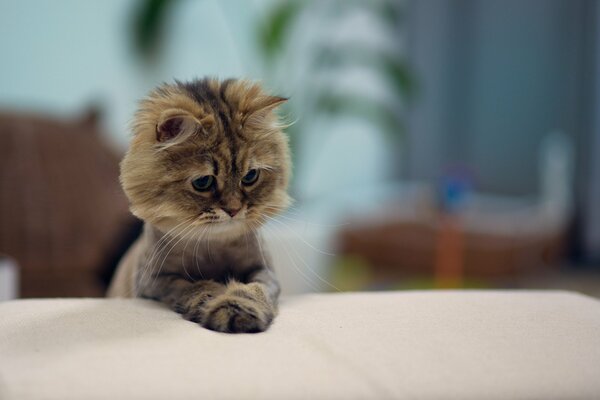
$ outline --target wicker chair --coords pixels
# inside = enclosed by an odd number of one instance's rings
[[[79,120],[63,120],[35,115],[0,112],[0,206],[0,252],[8,255],[16,260],[20,267],[21,284],[20,291],[22,297],[87,296],[103,295],[107,276],[121,248],[135,221],[127,211],[127,202],[118,183],[118,154],[106,145],[97,128],[97,113],[92,112]]]

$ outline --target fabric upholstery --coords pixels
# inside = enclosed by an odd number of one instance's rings
[[[86,299],[22,300],[0,303],[0,400],[49,399],[470,399],[600,399],[600,302],[582,295],[566,292],[506,291],[460,291],[426,292],[396,292],[305,295],[284,300],[274,325],[265,333],[232,335],[209,331],[183,319],[160,304],[144,300]]]

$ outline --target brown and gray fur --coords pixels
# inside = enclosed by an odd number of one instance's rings
[[[196,322],[209,329],[225,332],[260,332],[268,328],[277,312],[277,301],[280,290],[257,229],[267,219],[288,206],[290,199],[286,191],[290,173],[290,158],[287,140],[273,110],[287,99],[266,94],[258,84],[242,80],[203,79],[185,83],[164,84],[150,93],[142,102],[134,120],[131,145],[121,164],[121,183],[130,203],[132,213],[146,222],[143,233],[121,261],[107,294],[112,297],[142,297],[161,301],[190,321]],[[191,184],[194,179],[212,175],[213,183],[210,190],[199,191]],[[255,183],[248,185],[241,181],[253,168],[259,172]]]

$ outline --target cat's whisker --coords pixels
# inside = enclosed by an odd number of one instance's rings
[[[317,288],[306,274],[304,274],[294,261],[291,255],[288,250],[284,247],[283,242],[277,235],[271,232],[271,230],[264,226],[260,227],[273,236],[273,240],[277,240],[279,242],[279,246],[285,253],[291,264],[293,268],[298,274],[314,292],[318,292]],[[259,248],[262,259],[266,265],[266,259],[264,255],[264,251],[261,244],[259,244]],[[258,229],[254,229],[258,238],[260,235]]]
[[[300,211],[300,210],[290,205],[284,206],[268,204],[264,205],[265,208],[269,208],[274,210],[278,213],[280,213],[284,212],[299,216],[301,212]]]
[[[184,238],[189,232],[195,228],[193,224],[190,223],[189,225],[185,227],[183,231],[178,235],[179,239],[174,243],[166,253],[162,259],[162,261],[158,269],[158,271],[152,273],[151,278],[153,274],[153,278],[154,276],[153,282],[149,286],[153,286],[156,281],[157,277],[159,276],[163,266],[166,260],[171,252]]]
[[[243,231],[246,247],[247,250],[249,247],[248,233],[247,229],[244,229]]]
[[[144,269],[142,275],[138,280],[141,285],[147,284],[151,279],[156,268],[156,261],[161,257],[163,253],[170,244],[177,239],[179,233],[170,231],[172,232],[168,236],[164,234],[163,238],[167,238],[157,249],[150,260],[144,265]]]
[[[145,265],[146,267],[151,264],[155,255],[160,248],[170,237],[171,233],[186,222],[187,221],[183,221],[181,222],[171,229],[158,240],[154,245],[150,256],[146,261]],[[145,272],[146,268],[144,268]]]
[[[210,224],[206,227],[208,227],[208,231],[206,239],[207,247],[207,253],[208,261],[211,262],[211,258],[210,247],[210,239],[212,230],[212,226]]]
[[[264,266],[268,265],[268,263],[265,256],[265,252],[262,245],[263,243],[262,238],[260,234],[260,230],[263,225],[257,222],[251,222],[250,224],[252,232],[254,233],[256,242],[257,242],[259,248],[259,252]]]
[[[299,121],[299,117],[297,117],[293,120],[287,122],[291,116],[288,114],[281,116],[282,121],[281,121],[275,125],[277,129],[286,129],[294,125]]]
[[[283,207],[285,211],[290,211],[297,214],[303,214],[304,211],[294,204],[296,204],[295,202],[291,204],[289,204]],[[277,206],[279,205],[274,205]]]
[[[163,249],[173,238],[176,234],[176,230],[180,228],[180,227],[188,222],[187,220],[181,222],[164,234],[162,236],[153,247],[153,251],[146,261],[146,266],[150,266]]]
[[[273,217],[277,218],[281,218],[295,222],[303,223],[307,225],[310,225],[320,227],[334,228],[346,226],[350,225],[349,223],[331,224],[325,224],[317,223],[306,220],[299,219],[287,216],[283,213],[279,213]],[[270,209],[272,207],[266,207],[266,209]],[[277,211],[279,210],[274,210]]]
[[[304,260],[297,252],[294,247],[295,246],[290,246],[291,250],[308,270],[309,272],[323,283],[330,287],[331,288],[339,292],[341,292],[342,291],[326,279],[322,277],[315,271],[310,267],[308,265]],[[276,227],[271,227],[274,228]]]
[[[264,253],[262,246],[262,243],[259,232],[257,228],[252,228],[251,226],[251,228],[254,233],[259,247],[259,251],[263,264],[263,265],[267,265],[266,259]]]
[[[288,208],[283,207],[269,206],[264,206],[264,210],[267,210],[271,216],[280,216],[284,214],[289,215],[291,215],[295,217],[297,216],[299,217],[300,215],[296,213],[291,212]]]
[[[293,267],[296,271],[304,280],[308,285],[314,292],[320,292],[320,290],[304,272],[297,265],[287,247],[287,245],[282,238],[277,235],[276,233],[271,231],[272,226],[270,229],[265,226],[263,228],[271,233],[274,240],[276,237],[280,244],[280,248],[284,250]],[[261,250],[262,253],[262,247]],[[264,255],[263,258],[264,261]]]
[[[336,254],[329,253],[319,249],[314,246],[299,235],[296,231],[286,224],[272,217],[266,216],[268,215],[263,214],[264,217],[279,224],[288,229],[299,239],[308,246],[312,249],[324,255],[333,256],[331,257],[336,257]]]
[[[204,228],[199,234],[198,238],[194,247],[194,256],[196,268],[202,279],[204,279],[204,276],[201,270],[198,259],[197,254],[200,244],[203,239],[204,236],[208,230],[208,226],[204,226]]]
[[[193,220],[191,219],[186,219],[180,223],[170,230],[159,239],[160,245],[155,247],[152,256],[146,261],[144,271],[145,274],[151,274],[153,270],[156,265],[155,263],[158,258],[160,258],[165,249],[177,238],[179,234],[180,234],[187,229],[187,226],[182,226]],[[142,276],[142,280],[146,278],[145,276]]]
[[[168,241],[172,240],[172,233],[190,220],[184,220],[171,229],[161,237],[153,247],[151,255],[146,262],[142,265],[142,272],[138,279],[139,283],[143,283],[146,278],[146,274],[151,272],[153,266],[152,264],[154,261],[155,257],[159,255],[162,251],[164,247],[168,246]],[[137,284],[135,289],[137,291]]]
[[[192,276],[188,273],[185,263],[186,254],[185,252],[190,240],[194,235],[195,231],[196,230],[192,229],[186,235],[185,244],[182,251],[181,257],[181,261],[184,272],[191,282],[193,280]]]
[[[148,276],[148,281],[150,281],[149,287],[152,287],[155,283],[160,275],[164,262],[168,259],[169,255],[174,248],[178,245],[189,232],[193,230],[192,224],[185,227],[179,232],[174,235],[172,239],[161,250],[159,254],[156,259],[157,261],[152,267]],[[161,258],[163,258],[159,265],[158,263]]]

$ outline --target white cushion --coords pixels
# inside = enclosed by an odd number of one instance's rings
[[[309,295],[283,300],[278,318],[267,333],[232,335],[212,332],[186,321],[160,304],[144,300],[88,299],[24,300],[0,303],[0,398],[4,400],[51,399],[343,399],[359,398],[364,399],[600,399],[600,302],[584,296],[567,292],[467,291],[401,292]]]

